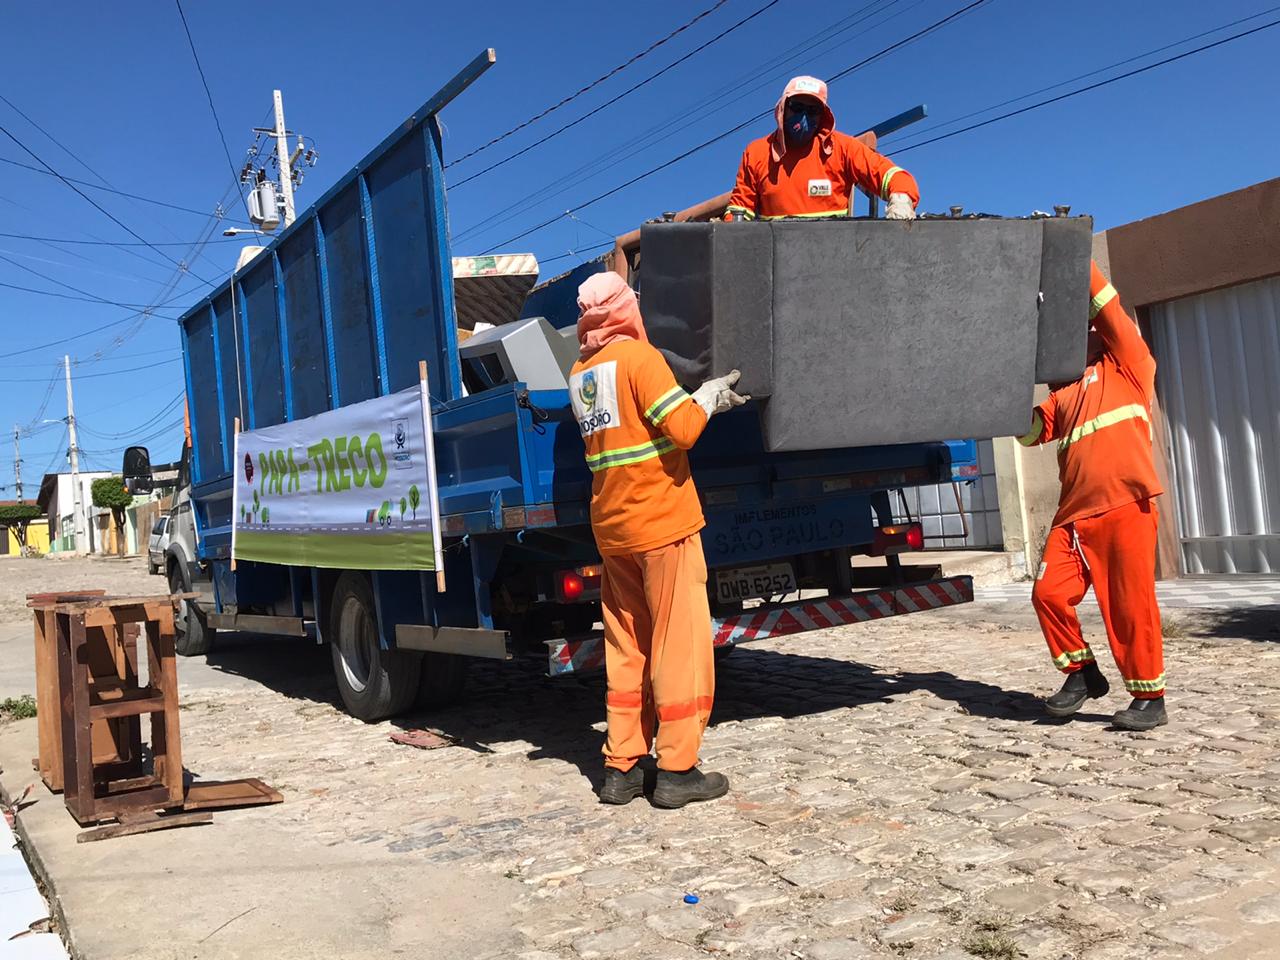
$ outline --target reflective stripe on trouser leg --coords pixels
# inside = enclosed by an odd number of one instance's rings
[[[658,719],[656,749],[659,769],[683,771],[696,765],[703,734],[713,706],[715,673],[709,604],[706,590],[707,574],[700,536],[696,534],[678,543],[639,555],[638,559],[644,571],[645,591],[653,624],[649,673]]]
[[[1082,599],[1090,584],[1090,573],[1081,556],[1074,548],[1074,537],[1068,527],[1056,527],[1051,530],[1047,539],[1039,575],[1033,588],[1032,601],[1054,665],[1064,672],[1074,672],[1094,657],[1084,638],[1075,609]]]
[[[1092,571],[1095,591],[1113,655],[1124,679],[1126,688],[1135,698],[1143,699],[1161,696],[1164,690],[1163,642],[1160,617],[1155,588],[1155,560],[1157,540],[1157,511],[1154,502],[1147,500],[1125,505],[1077,523],[1080,544]]]
[[[1063,671],[1070,672],[1073,665],[1078,666],[1096,660],[1090,647],[1086,645],[1083,649],[1065,651],[1061,654],[1053,657],[1054,665]]]
[[[605,630],[605,655],[607,678],[606,708],[607,732],[603,750],[606,765],[627,772],[640,757],[648,755],[652,748],[655,724],[651,693],[647,679],[647,666],[652,644],[652,622],[645,596],[642,571],[636,557],[603,557],[602,596],[602,617]]]

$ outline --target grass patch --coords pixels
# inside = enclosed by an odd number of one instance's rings
[[[963,944],[964,949],[971,955],[989,960],[1018,960],[1021,955],[1016,943],[1004,933],[989,931],[975,934]]]
[[[37,715],[36,702],[32,695],[24,695],[18,698],[7,698],[0,702],[0,719],[6,720],[17,720],[33,718]]]
[[[1191,634],[1187,622],[1182,618],[1176,618],[1166,617],[1162,619],[1162,634],[1165,639],[1182,639],[1186,638]]]

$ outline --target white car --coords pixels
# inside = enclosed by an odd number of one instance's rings
[[[169,516],[162,516],[156,522],[151,532],[148,544],[148,561],[149,573],[154,575],[162,572],[165,565],[165,556],[169,543]]]

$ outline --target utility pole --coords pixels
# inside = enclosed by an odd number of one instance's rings
[[[64,363],[67,403],[67,422],[69,434],[69,453],[73,491],[73,525],[74,535],[73,548],[76,553],[80,553],[86,536],[79,470],[78,450],[73,402],[69,355],[64,355]]]
[[[23,500],[23,487],[21,475],[21,459],[19,446],[20,432],[19,426],[15,423],[14,430],[15,481],[18,503],[21,504]]]
[[[281,91],[277,89],[273,91],[277,161],[279,166],[279,185],[284,207],[283,224],[286,228],[295,221],[293,186],[292,160],[289,152],[287,130],[285,125]]]

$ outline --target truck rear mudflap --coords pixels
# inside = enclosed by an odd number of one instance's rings
[[[957,576],[897,587],[869,591],[838,597],[825,597],[762,606],[723,618],[712,618],[713,644],[718,649],[745,642],[802,633],[814,630],[880,619],[970,602],[974,600],[972,577]],[[559,639],[548,641],[548,674],[553,677],[584,673],[600,669],[604,664],[604,638],[598,635],[580,639]]]

